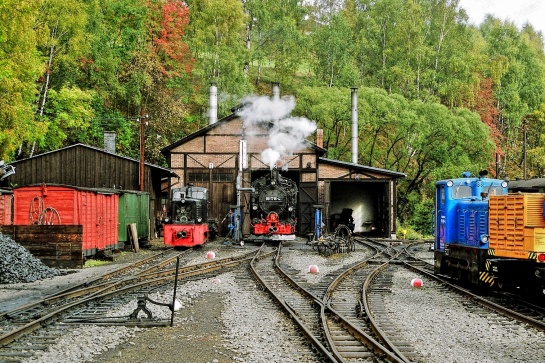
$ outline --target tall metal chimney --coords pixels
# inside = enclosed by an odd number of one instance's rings
[[[274,101],[276,101],[280,99],[280,87],[278,82],[273,82],[272,87],[273,102]]]
[[[216,83],[210,83],[210,89],[209,110],[209,124],[211,125],[217,122],[217,106],[218,108],[217,99],[217,87]]]
[[[352,120],[351,129],[351,145],[352,159],[352,163],[357,164],[358,160],[358,101],[357,88],[351,88],[351,122]]]

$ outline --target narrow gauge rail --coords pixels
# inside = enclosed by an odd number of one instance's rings
[[[363,243],[367,243],[380,249],[381,253],[385,259],[383,263],[373,269],[365,278],[360,291],[361,295],[359,315],[367,318],[370,322],[376,335],[380,336],[388,348],[390,349],[405,362],[409,362],[419,355],[413,348],[410,343],[400,336],[398,331],[395,326],[389,319],[387,310],[384,306],[384,302],[390,290],[388,287],[392,285],[391,276],[387,271],[390,266],[398,261],[403,255],[408,246],[394,245],[390,243],[381,243],[367,238]]]
[[[425,260],[416,258],[411,250],[418,244],[410,244],[397,246],[397,253],[391,261],[380,266],[376,273],[363,285],[366,292],[366,302],[369,306],[369,319],[375,319],[377,326],[397,330],[393,322],[386,319],[388,315],[384,307],[384,303],[387,299],[391,299],[390,291],[392,284],[392,277],[397,269],[409,268],[430,281],[438,282],[437,288],[444,293],[453,293],[467,308],[471,307],[471,311],[481,315],[486,319],[490,319],[490,313],[500,316],[500,320],[507,318],[543,331],[545,319],[542,308],[522,302],[518,296],[509,298],[503,294],[499,295],[486,295],[482,296],[471,291],[462,286],[454,285],[450,279],[434,274],[433,265]],[[384,252],[392,248],[384,246]],[[381,242],[373,241],[368,241],[376,244]]]
[[[125,295],[123,301],[117,300],[116,304],[122,304],[133,299],[135,295],[140,295],[149,293],[151,289],[171,288],[176,274],[176,268],[168,268],[150,273],[164,263],[160,261],[156,266],[149,267],[136,276],[128,277],[108,283],[101,284],[99,289],[91,288],[91,295],[86,287],[81,288],[87,292],[81,295],[75,290],[68,292],[76,297],[63,302],[58,294],[51,296],[58,304],[50,308],[45,304],[36,304],[35,308],[43,307],[41,312],[35,309],[31,314],[24,314],[25,310],[18,309],[14,311],[5,313],[0,332],[0,357],[24,357],[29,355],[28,351],[37,350],[44,350],[48,347],[34,341],[31,333],[48,326],[69,319],[72,323],[77,321],[78,311],[82,318],[79,322],[87,322],[100,323],[100,315],[102,310],[94,308],[96,312],[94,318],[85,310],[87,305],[106,303],[110,299]],[[232,268],[244,263],[249,263],[258,249],[254,249],[250,251],[246,249],[244,253],[236,256],[198,264],[184,266],[179,268],[178,280],[191,278],[197,276],[210,276],[213,272],[224,269]],[[128,316],[125,322],[117,322],[117,325],[150,326],[167,325],[163,322],[130,321]],[[62,333],[62,329],[58,332]]]
[[[409,251],[404,250],[405,258],[403,263],[410,268],[429,279],[436,281],[445,286],[450,290],[466,298],[467,300],[485,307],[498,314],[509,317],[543,331],[545,331],[545,308],[526,301],[520,296],[505,294],[488,294],[485,292],[478,293],[471,291],[460,285],[453,284],[452,280],[433,273],[433,266],[425,261],[415,258]]]
[[[33,316],[44,315],[48,309],[53,309],[59,301],[65,303],[70,299],[85,296],[89,296],[93,293],[102,289],[106,286],[111,286],[125,279],[129,276],[138,276],[174,263],[178,257],[182,257],[190,253],[192,249],[178,252],[173,249],[168,249],[142,260],[140,260],[107,273],[86,282],[72,286],[61,291],[23,306],[18,307],[0,314],[0,323],[6,320],[10,321],[25,320],[31,319]]]
[[[275,259],[271,261],[263,258],[256,258],[251,264],[253,274],[298,325],[303,333],[320,353],[321,359],[333,362],[347,362],[360,359],[372,359],[377,362],[404,362],[368,334],[362,331],[325,304],[322,300],[289,277],[280,267],[279,261],[281,254],[280,244]]]

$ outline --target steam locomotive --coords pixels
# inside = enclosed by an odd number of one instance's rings
[[[291,240],[295,239],[296,227],[297,223],[296,212],[298,190],[297,185],[293,180],[284,177],[279,173],[277,169],[272,169],[270,173],[257,179],[251,183],[253,190],[250,196],[251,235],[248,239],[255,240]]]
[[[544,208],[545,198],[543,194],[521,193],[508,193],[507,181],[496,179],[486,178],[486,172],[481,172],[478,177],[471,176],[469,172],[464,172],[461,178],[440,181],[436,182],[434,248],[435,272],[475,286],[496,289],[518,289],[518,291],[542,292],[545,287],[545,225]]]
[[[181,187],[172,189],[171,194],[169,214],[163,220],[163,236],[165,245],[175,247],[190,247],[202,245],[207,242],[214,230],[209,225],[210,222],[207,217],[208,197],[208,190],[205,188],[188,185]]]

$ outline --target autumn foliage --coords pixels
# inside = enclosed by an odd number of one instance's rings
[[[182,76],[182,70],[187,74],[191,74],[194,62],[188,45],[184,40],[184,33],[189,21],[189,10],[187,6],[183,1],[174,0],[172,1],[167,1],[161,4],[155,4],[152,6],[161,6],[160,11],[154,13],[161,14],[159,21],[159,29],[155,30],[153,37],[153,41],[155,52],[165,61],[162,67],[162,72],[170,77]],[[174,61],[169,63],[168,59]]]

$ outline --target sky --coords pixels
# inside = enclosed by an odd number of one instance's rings
[[[535,30],[540,31],[545,37],[545,0],[460,0],[459,5],[461,8],[465,9],[469,17],[469,22],[475,25],[479,25],[483,21],[486,14],[492,14],[493,16],[502,20],[509,20],[515,23],[519,29],[527,22],[531,23]]]

